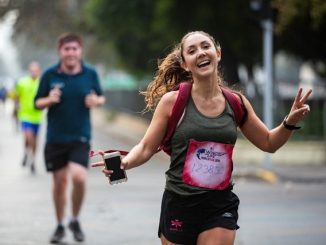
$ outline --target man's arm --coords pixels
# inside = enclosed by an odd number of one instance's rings
[[[44,97],[42,97],[36,98],[35,103],[35,107],[38,109],[43,109],[48,107],[54,104],[60,103],[61,91],[59,88],[56,87],[51,90],[50,91],[48,96]]]
[[[85,105],[89,108],[99,106],[101,106],[105,104],[106,100],[105,96],[103,94],[98,75],[96,71],[94,69],[93,78],[93,90],[86,96],[85,101]]]
[[[106,98],[102,95],[98,95],[94,92],[96,91],[93,91],[85,97],[85,105],[89,108],[99,106],[105,105],[104,104],[106,100]]]

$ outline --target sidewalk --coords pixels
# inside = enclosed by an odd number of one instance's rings
[[[326,182],[326,146],[319,142],[296,142],[290,141],[280,149],[276,153],[272,154],[272,165],[266,167],[264,164],[265,153],[253,146],[247,139],[239,138],[236,144],[234,152],[234,177],[239,178],[254,179],[274,183],[280,181],[298,181],[311,183]],[[148,120],[125,113],[112,113],[103,109],[99,109],[93,112],[93,121],[95,126],[103,129],[110,135],[115,135],[115,136],[135,144],[143,137],[149,124]]]
[[[103,245],[110,244],[133,245],[159,245],[159,240],[156,235],[161,196],[164,185],[164,174],[165,164],[153,159],[154,164],[148,164],[143,167],[128,172],[128,183],[111,186],[99,168],[89,168],[88,174],[87,191],[80,219],[82,227],[86,235],[86,241],[82,243],[75,242],[71,232],[67,229],[63,244],[68,245]],[[0,107],[0,194],[1,198],[0,205],[0,245],[41,245],[50,244],[49,239],[55,227],[56,223],[52,198],[52,176],[45,171],[43,153],[45,130],[45,123],[41,125],[39,137],[39,146],[36,161],[36,174],[32,174],[28,166],[22,168],[23,142],[21,131],[17,131],[11,117],[11,108],[5,111]],[[112,137],[94,128],[94,133],[93,149],[99,149],[99,147],[114,145],[122,149],[129,149],[131,145],[121,141],[116,137]],[[71,215],[71,196],[67,194],[67,206],[65,212],[64,226],[66,226]],[[69,181],[69,192],[72,185]]]
[[[289,245],[304,244],[312,239],[323,242],[314,244],[323,244],[325,235],[324,206],[326,170],[325,166],[293,165],[275,167],[275,171],[266,171],[257,164],[252,165],[235,162],[234,175],[236,179],[235,191],[241,198],[240,217],[240,228],[235,245],[264,244],[268,245],[281,244],[285,240]],[[86,198],[81,217],[82,226],[86,234],[86,240],[83,244],[75,242],[69,230],[63,244],[68,245],[103,245],[110,244],[133,245],[155,245],[160,243],[156,235],[160,210],[160,204],[165,182],[164,173],[168,167],[168,156],[162,152],[155,155],[148,163],[138,168],[128,171],[128,182],[120,185],[110,186],[99,170],[90,168]],[[0,112],[0,163],[1,167],[0,178],[0,210],[1,214],[0,223],[0,245],[47,245],[55,224],[54,211],[51,194],[51,176],[45,172],[43,160],[44,126],[41,130],[40,146],[36,162],[37,170],[36,175],[32,175],[28,168],[21,167],[22,147],[22,135],[16,132],[8,113],[5,118]],[[94,125],[94,135],[93,150],[102,147],[115,147],[119,149],[129,150],[133,145],[139,141],[147,127],[147,122],[122,114],[117,115],[115,120],[107,121],[103,111],[98,110],[93,113]],[[271,173],[277,177],[276,181],[267,182],[261,175],[261,168],[266,176]],[[71,213],[68,204],[64,224],[66,224]],[[291,184],[295,181],[301,181],[297,184]]]

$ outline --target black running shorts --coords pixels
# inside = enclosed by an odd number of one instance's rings
[[[48,143],[45,145],[44,154],[45,158],[46,170],[50,172],[55,171],[66,166],[70,161],[80,164],[86,168],[88,167],[89,157],[90,144],[84,142],[74,141],[76,142],[62,143]]]
[[[203,194],[187,197],[182,197],[166,190],[163,195],[158,235],[159,237],[162,233],[168,241],[178,244],[189,245],[196,245],[197,238],[200,233],[211,228],[220,227],[232,230],[236,230],[240,227],[237,225],[239,200],[237,196],[231,191],[221,192],[217,191],[213,191]]]

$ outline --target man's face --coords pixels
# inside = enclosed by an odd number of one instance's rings
[[[30,76],[34,79],[38,78],[40,75],[41,71],[40,67],[38,63],[34,62],[33,64],[32,62],[29,66],[29,68]]]
[[[82,47],[79,43],[75,41],[71,41],[71,42],[64,43],[63,45],[59,47],[58,52],[61,62],[62,65],[68,68],[73,68],[79,65],[81,61],[82,55]]]

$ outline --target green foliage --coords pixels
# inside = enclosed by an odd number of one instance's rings
[[[121,57],[119,60],[124,61],[119,63],[122,67],[135,73],[139,73],[139,67],[145,67],[143,68],[154,67],[148,63],[148,57],[151,57],[153,51],[147,41],[152,39],[149,31],[152,20],[153,1],[149,0],[135,0],[131,1],[109,0],[97,0],[95,1],[90,1],[86,7],[86,15],[91,29],[94,29],[101,39],[112,43],[114,48],[116,48]]]
[[[317,71],[318,69],[321,75],[326,75],[325,69],[326,59],[326,1],[322,0],[274,0],[274,5],[278,13],[278,17],[275,25],[276,35],[277,33],[278,46],[284,50],[305,60],[310,60],[316,64]],[[321,63],[324,65],[317,65]]]
[[[54,47],[56,43],[56,39],[61,32],[72,31],[76,31],[77,21],[76,16],[78,16],[78,6],[70,9],[68,2],[63,0],[54,1],[50,1],[36,0],[31,1],[23,0],[25,1],[20,1],[20,4],[16,6],[19,12],[18,18],[16,24],[16,34],[23,34],[27,40],[31,40],[38,46]]]
[[[222,47],[222,65],[226,75],[237,74],[238,64],[243,64],[248,68],[250,74],[252,66],[261,62],[262,53],[262,32],[259,21],[250,10],[250,0],[207,0],[203,1],[191,0],[125,0],[59,0],[55,1],[33,0],[22,0],[20,1],[9,1],[9,6],[0,6],[0,16],[4,14],[11,9],[18,9],[20,14],[16,24],[16,32],[23,35],[22,40],[32,41],[36,47],[53,47],[58,35],[65,31],[71,31],[78,32],[84,36],[90,49],[86,50],[88,56],[110,65],[114,64],[135,74],[140,76],[154,73],[158,59],[164,57],[187,31],[200,30],[208,32],[220,42]],[[304,59],[312,61],[320,75],[326,76],[326,0],[272,0],[277,13],[275,20],[276,45],[274,49],[276,53],[280,49]],[[228,80],[237,81],[237,77],[231,75]]]
[[[128,0],[124,1],[116,0],[89,0],[86,7],[86,19],[91,29],[99,35],[105,40],[112,42],[120,55],[123,66],[134,73],[141,74],[153,73],[156,66],[156,60],[166,55],[182,36],[189,31],[198,30],[203,30],[209,33],[215,37],[221,42],[223,52],[226,62],[229,58],[227,68],[233,67],[237,69],[238,59],[250,67],[259,60],[261,56],[260,51],[261,35],[260,30],[249,24],[249,0],[243,1],[232,0],[226,1],[207,0],[203,1],[189,0],[186,2],[179,0]]]
[[[303,121],[300,122],[298,126],[301,126],[301,129],[297,131],[293,134],[292,139],[299,140],[322,140],[325,136],[326,132],[324,127],[325,125],[324,118],[325,108],[324,101],[320,100],[308,100],[311,110],[309,114],[305,117]],[[291,100],[284,100],[282,101],[276,101],[278,110],[274,111],[274,115],[278,119],[274,121],[277,127],[278,122],[282,121],[289,108],[291,108],[293,101]]]

